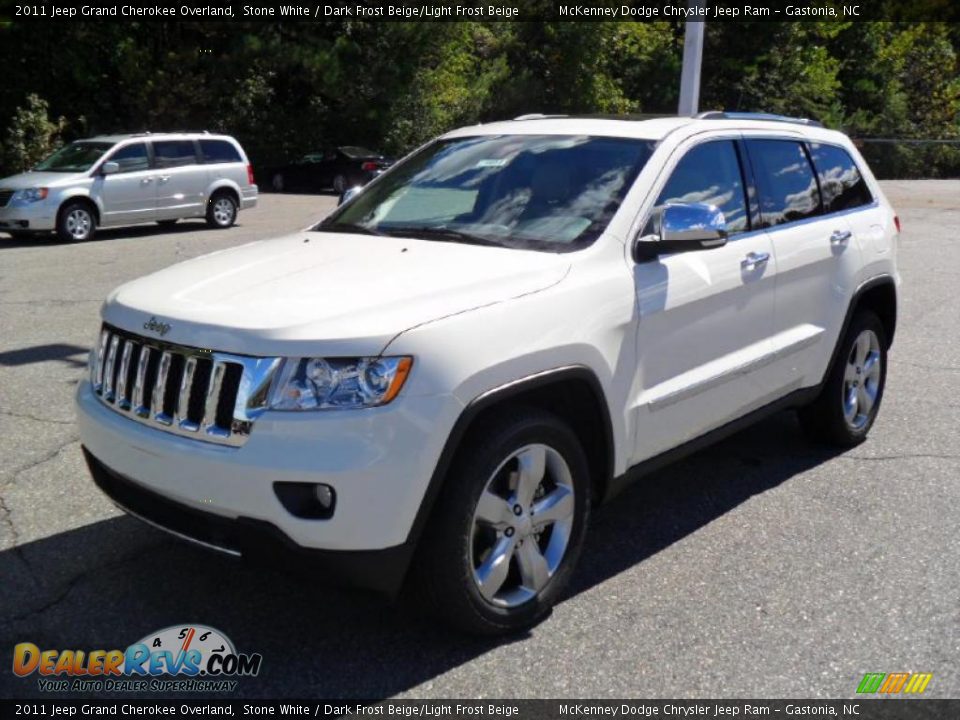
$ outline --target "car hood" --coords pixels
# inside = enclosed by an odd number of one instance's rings
[[[165,341],[215,350],[254,355],[376,355],[398,334],[417,325],[542,290],[562,280],[569,268],[569,255],[391,237],[305,232],[274,240],[262,241],[190,260],[121,286],[110,295],[102,310],[105,321],[138,334],[156,336],[161,329]]]
[[[30,171],[24,173],[0,179],[0,189],[11,190],[16,190],[39,187],[48,187],[71,182],[86,175],[84,172],[44,172]]]

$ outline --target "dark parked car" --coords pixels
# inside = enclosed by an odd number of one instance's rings
[[[332,189],[338,193],[343,193],[346,189],[358,185],[364,185],[389,167],[392,161],[380,154],[365,148],[356,146],[342,146],[337,148],[315,153],[308,153],[295,162],[272,169],[269,175],[272,189],[277,192],[292,190],[321,190]]]

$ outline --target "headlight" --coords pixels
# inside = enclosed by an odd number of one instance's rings
[[[383,357],[377,358],[292,358],[286,359],[272,386],[268,406],[276,410],[312,410],[361,408],[382,405],[390,402],[400,392],[412,365],[412,357]]]
[[[10,201],[35,202],[43,200],[47,198],[49,192],[48,188],[30,188],[20,190],[14,193],[14,194]]]

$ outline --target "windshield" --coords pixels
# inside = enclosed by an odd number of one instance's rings
[[[38,164],[34,169],[38,171],[63,172],[82,172],[91,168],[113,145],[108,143],[76,142],[62,148]]]
[[[542,135],[511,135],[459,138],[437,141],[397,166],[320,224],[315,230],[358,232],[561,252],[578,249],[590,244],[603,232],[632,183],[653,151],[653,141],[610,137]]]

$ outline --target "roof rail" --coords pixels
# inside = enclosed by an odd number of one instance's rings
[[[752,120],[791,123],[816,127],[824,127],[823,123],[815,119],[793,117],[769,113],[747,112],[711,111],[707,111],[694,116],[698,119]]]
[[[560,114],[529,113],[531,114],[526,114],[513,118],[514,121],[521,121],[541,119],[562,118],[569,117],[566,115]]]

